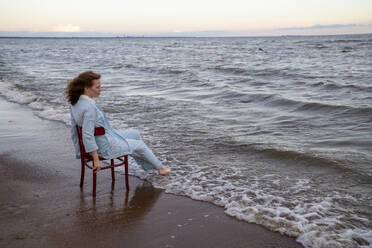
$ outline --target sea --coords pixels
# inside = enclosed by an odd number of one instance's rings
[[[117,129],[133,128],[140,131],[146,143],[172,172],[169,176],[160,176],[154,172],[145,172],[131,160],[130,174],[151,182],[154,187],[163,188],[165,192],[215,204],[223,208],[226,214],[240,220],[261,225],[268,229],[293,237],[305,247],[317,248],[348,247],[372,247],[372,34],[359,35],[192,38],[138,38],[132,37],[100,38],[0,38],[0,97],[27,106],[39,117],[61,122],[70,127],[69,104],[65,101],[64,90],[69,81],[83,71],[92,70],[101,74],[102,92],[96,103],[106,112],[112,126]]]

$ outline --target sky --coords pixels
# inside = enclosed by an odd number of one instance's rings
[[[372,33],[372,0],[229,0],[96,0],[0,0],[0,35],[65,35],[86,36],[93,35],[109,35],[180,36],[239,36],[272,35],[306,35],[360,33]]]

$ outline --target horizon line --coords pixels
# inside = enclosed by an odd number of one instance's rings
[[[296,37],[307,36],[305,37],[312,36],[331,36],[354,35],[371,35],[372,32],[368,33],[361,33],[329,34],[283,34],[261,35],[228,35],[220,36],[216,35],[212,36],[203,36],[193,35],[195,36],[187,35],[181,36],[175,35],[117,35],[114,34],[105,36],[104,33],[96,32],[96,34],[103,34],[100,36],[75,36],[71,35],[61,36],[35,36],[13,35],[2,35],[0,30],[0,38],[42,38],[49,39],[47,38],[58,39],[68,39],[77,38],[81,39],[114,38],[129,38],[127,39],[136,38],[247,38],[270,37]],[[43,34],[54,34],[57,32],[36,32]],[[84,33],[89,34],[90,32],[74,32],[70,34]],[[64,32],[59,33],[57,34],[68,34]]]
[[[110,38],[119,38],[123,39],[140,38],[249,38],[272,37],[299,37],[322,36],[340,36],[351,35],[349,36],[356,35],[372,35],[372,31],[371,33],[361,33],[329,34],[295,34],[261,35],[237,35],[215,36],[159,36],[155,35],[153,36],[141,35],[135,36],[129,35],[117,36],[119,35],[107,36],[51,36],[2,36],[0,33],[0,38],[28,38],[56,39],[72,39],[76,38],[83,39],[96,39],[103,38],[101,39]]]

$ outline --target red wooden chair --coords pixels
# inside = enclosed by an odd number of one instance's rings
[[[93,197],[97,196],[96,195],[96,187],[97,175],[97,171],[93,171],[94,163],[92,156],[88,153],[85,152],[85,148],[82,139],[82,127],[76,125],[77,131],[81,157],[81,174],[80,187],[83,187],[85,171],[85,166],[92,170],[93,174]],[[114,168],[120,166],[125,166],[125,173],[126,189],[129,190],[128,166],[128,155],[123,155],[114,159],[110,159],[110,166],[101,166],[101,170],[112,168],[111,169],[112,180],[115,181],[115,177]],[[104,127],[96,127],[95,130],[94,136],[104,135],[105,131]],[[108,160],[102,157],[99,157],[99,161]],[[115,165],[115,159],[119,161]]]

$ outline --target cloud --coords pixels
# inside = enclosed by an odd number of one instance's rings
[[[66,37],[73,38],[83,37],[81,38],[98,37],[124,37],[120,34],[115,33],[93,32],[41,32],[21,31],[0,31],[0,37],[38,37],[45,38],[49,37],[49,38],[53,37],[60,38]]]
[[[52,29],[53,32],[80,32],[80,30],[81,30],[79,26],[76,26],[68,24],[69,25],[64,25],[54,26]]]

